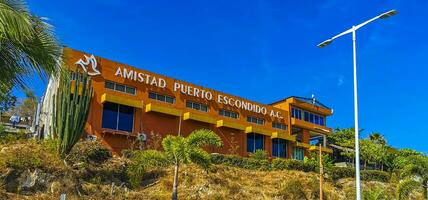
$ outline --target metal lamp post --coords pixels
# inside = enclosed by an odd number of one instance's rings
[[[357,80],[356,45],[356,31],[362,27],[378,19],[384,19],[392,16],[398,13],[396,10],[391,10],[366,21],[347,30],[317,45],[317,46],[321,48],[326,46],[333,42],[336,39],[347,34],[352,33],[353,47],[353,68],[354,90],[354,103],[355,137],[355,149],[356,181],[356,199],[359,200],[361,199],[360,173],[359,145],[359,138],[358,115],[358,105],[357,84]]]

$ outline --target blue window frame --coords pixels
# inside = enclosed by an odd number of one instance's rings
[[[254,124],[264,125],[265,121],[264,119],[252,116],[247,116],[247,122],[256,123]]]
[[[272,156],[276,157],[287,158],[288,152],[288,141],[283,139],[277,138],[273,139],[272,140]]]
[[[318,125],[324,126],[325,125],[324,122],[324,117],[320,116],[320,124]]]
[[[249,133],[248,135],[247,133],[247,152],[249,152],[253,153],[257,150],[262,149],[260,150],[264,150],[264,136],[260,134],[253,133]]]
[[[297,160],[304,160],[304,150],[301,148],[295,147],[293,151],[293,158]]]
[[[298,119],[300,119],[301,121],[302,117],[302,111],[301,109],[293,108],[292,109],[292,117]]]
[[[123,131],[132,132],[133,128],[134,120],[134,108],[129,106],[123,105],[118,104],[109,102],[105,102],[103,106],[102,123],[102,127],[110,129]]]

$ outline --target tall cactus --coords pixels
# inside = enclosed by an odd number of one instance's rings
[[[70,73],[61,73],[59,88],[57,88],[57,93],[53,101],[54,110],[52,127],[53,129],[53,134],[58,140],[58,152],[63,159],[68,154],[81,137],[83,134],[84,128],[88,117],[90,101],[92,97],[93,91],[91,84],[91,80],[87,73],[80,73],[76,72],[75,80],[70,80]]]

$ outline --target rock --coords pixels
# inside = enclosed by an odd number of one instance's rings
[[[54,178],[54,176],[50,174],[42,172],[41,170],[37,169],[36,169],[32,172],[29,170],[27,170],[20,174],[20,175],[17,180],[19,184],[17,189],[22,192],[25,193],[38,192],[42,192],[49,188],[51,184],[50,184]]]

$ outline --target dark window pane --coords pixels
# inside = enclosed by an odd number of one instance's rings
[[[287,141],[282,139],[276,138],[277,139],[272,139],[272,155],[276,157],[286,158],[287,153]]]
[[[173,104],[175,100],[174,98],[167,96],[166,97],[166,102]]]
[[[186,103],[186,107],[191,108],[192,108],[192,102],[187,101]]]
[[[319,116],[317,115],[313,116],[315,117],[315,124],[319,124]]]
[[[251,117],[247,117],[247,121],[249,122],[253,122],[252,121]]]
[[[201,105],[197,103],[193,103],[193,109],[200,110],[200,107]]]
[[[262,149],[260,150],[264,150],[264,136],[260,134],[255,134],[255,150]]]
[[[201,108],[202,111],[207,112],[208,112],[208,107],[204,105],[202,105]]]
[[[311,112],[310,117],[310,122],[313,123],[314,123],[314,116]]]
[[[151,93],[149,93],[149,98],[153,99],[157,99],[157,97],[155,96],[158,96],[154,93],[149,92]]]
[[[117,129],[117,125],[118,109],[118,104],[107,102],[105,102],[103,106],[102,125],[103,128],[116,129]]]
[[[164,101],[165,102],[166,101],[166,97],[163,95],[158,94],[157,96],[157,100]]]
[[[248,134],[247,135],[247,152],[254,152],[254,133],[250,133]]]
[[[304,112],[304,121],[309,121],[309,113],[308,112]]]
[[[114,90],[114,83],[106,81],[105,84],[105,88],[111,89]]]
[[[135,94],[135,88],[131,87],[128,87],[127,85],[126,89],[126,93],[133,94]]]
[[[115,90],[123,92],[125,92],[125,86],[124,85],[116,84],[115,89]]]
[[[273,139],[272,140],[272,156],[277,157],[279,157],[279,153],[278,151],[279,147],[278,140],[277,138]]]
[[[119,121],[118,130],[126,131],[128,132],[132,132],[133,128],[134,116],[134,108],[129,106],[121,105],[120,104],[119,111]]]
[[[294,148],[293,158],[297,160],[304,160],[304,150],[300,148]]]
[[[324,117],[320,117],[320,125],[324,126]]]

